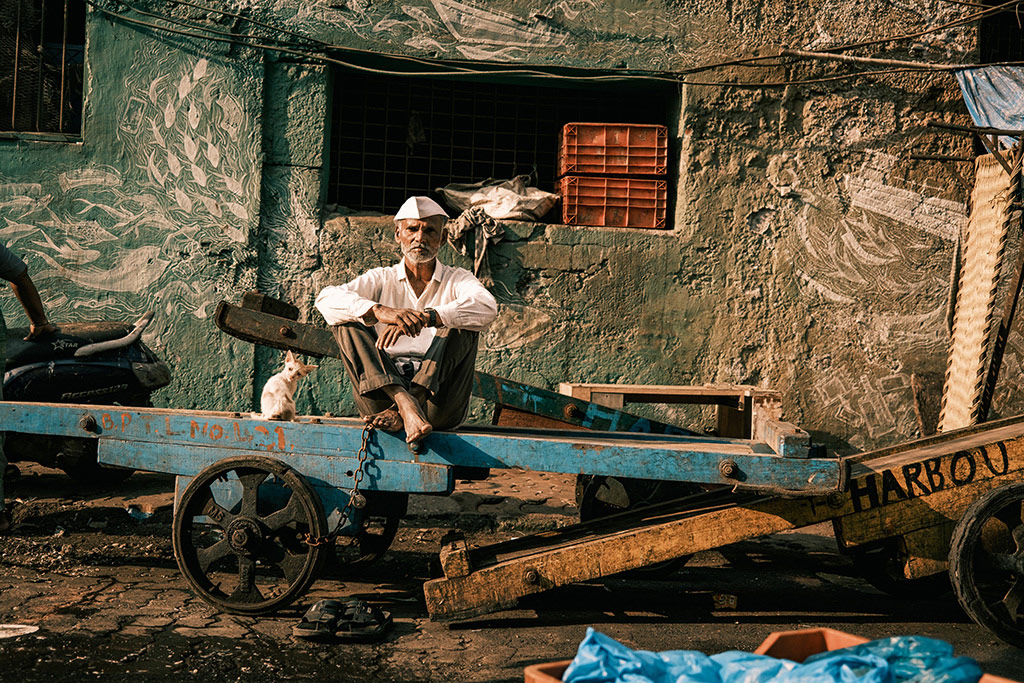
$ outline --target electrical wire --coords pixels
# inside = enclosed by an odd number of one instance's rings
[[[195,24],[167,15],[150,12],[139,8],[123,0],[115,0],[137,14],[162,20],[172,24],[186,27],[195,31],[203,31],[214,35],[225,36],[241,44],[246,40],[251,40],[255,38],[247,34],[239,34],[228,31],[223,31]],[[284,46],[301,46],[301,44],[293,42],[287,42],[272,38],[269,39],[263,38]]]
[[[106,9],[92,0],[82,0],[88,5],[101,12],[124,22],[178,35],[224,43],[237,44],[247,47],[270,50],[302,57],[307,59],[335,64],[356,70],[382,75],[417,77],[435,77],[497,75],[522,75],[574,81],[594,81],[655,80],[674,83],[678,82],[678,78],[650,75],[632,74],[589,76],[569,76],[530,69],[468,70],[464,69],[454,72],[435,71],[419,72],[398,71],[367,67],[327,56],[297,50],[286,47],[203,34],[192,31],[186,31],[128,17],[123,14]]]
[[[935,27],[916,32],[903,34],[842,45],[824,49],[823,52],[833,52],[842,51],[903,40],[917,38],[931,33],[935,33],[946,29],[968,24],[991,15],[1005,11],[1011,7],[1018,7],[1024,0],[1008,0],[1001,4],[990,8]]]
[[[645,80],[701,86],[754,88],[761,87],[776,87],[831,82],[866,76],[875,76],[953,68],[961,65],[924,64],[920,67],[907,67],[855,72],[830,76],[779,81],[743,81],[697,80],[680,78],[685,75],[704,72],[726,66],[745,66],[755,68],[777,68],[783,64],[761,64],[764,60],[782,58],[782,53],[722,61],[673,72],[655,72],[631,70],[627,73],[596,75],[566,75],[534,69],[474,69],[448,64],[442,65],[455,71],[402,71],[369,67],[325,55],[294,49],[289,45],[279,45],[257,42],[265,39],[249,35],[218,31],[161,15],[139,10],[123,0],[116,0],[134,12],[184,26],[193,30],[187,31],[129,17],[101,6],[92,0],[83,0],[86,4],[107,15],[125,22],[188,37],[275,51],[377,75],[439,78],[465,76],[511,75],[570,81],[607,82]],[[886,42],[908,36],[916,36],[940,30],[953,24],[972,21],[980,16],[1021,4],[1024,0],[1009,0],[1001,5],[956,22],[951,22],[923,32],[862,43],[839,46],[825,50],[829,52],[857,47],[875,42]],[[264,23],[252,21],[264,27],[285,32],[325,46],[324,50],[375,53],[336,46]],[[171,0],[177,3],[247,20],[248,18],[183,0]],[[402,55],[385,55],[389,57],[435,66],[439,63]],[[203,35],[203,31],[220,35]]]
[[[168,0],[174,4],[181,5],[203,10],[209,13],[217,13],[225,16],[239,19],[275,31],[288,34],[323,46],[327,46],[327,42],[278,26],[265,23],[244,15],[230,12],[217,8],[202,5],[184,0]]]
[[[805,85],[846,80],[854,78],[872,76],[881,76],[906,73],[927,73],[937,75],[944,72],[932,70],[924,70],[913,68],[893,68],[849,73],[823,77],[770,82],[743,82],[683,80],[682,83],[687,85],[752,88],[785,87],[796,85]]]
[[[335,45],[319,39],[275,25],[265,23],[243,15],[183,0],[168,0],[174,3],[229,17],[240,19],[268,29],[292,35],[319,46],[325,50],[341,50],[353,53],[372,55],[378,55],[382,54],[373,51]],[[174,20],[164,15],[155,14],[141,11],[124,0],[115,0],[125,6],[141,14],[163,19],[201,31],[213,31],[203,26],[189,23],[179,20]],[[407,55],[390,54],[386,56],[429,66],[435,66],[438,62],[430,60]],[[253,36],[223,32],[216,32],[224,35],[228,35],[246,39],[253,39]],[[298,45],[295,43],[286,43],[273,38],[268,39],[286,45]],[[453,65],[450,67],[458,70],[471,71],[467,68]]]

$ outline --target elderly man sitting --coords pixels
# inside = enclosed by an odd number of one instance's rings
[[[375,268],[343,285],[325,287],[314,303],[332,329],[353,385],[354,398],[360,414],[374,426],[389,431],[405,428],[407,443],[416,443],[436,429],[456,428],[467,416],[474,374],[479,334],[495,319],[498,307],[493,296],[469,271],[440,263],[435,256],[444,240],[447,213],[429,197],[409,197],[395,216],[395,238],[403,254],[402,261],[390,267]]]

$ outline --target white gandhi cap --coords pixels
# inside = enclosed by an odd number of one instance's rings
[[[430,198],[425,196],[413,196],[406,200],[395,215],[395,221],[406,219],[424,219],[433,216],[442,216],[447,219],[449,216],[439,204]]]

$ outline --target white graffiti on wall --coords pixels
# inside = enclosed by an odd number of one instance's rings
[[[925,197],[915,191],[890,185],[873,178],[857,175],[848,175],[844,182],[853,207],[863,209],[895,220],[905,225],[915,227],[949,241],[955,240],[957,233],[965,227],[967,218],[964,204],[933,197]]]
[[[205,318],[219,296],[217,290],[233,284],[212,274],[213,262],[239,258],[233,252],[246,242],[258,213],[260,141],[240,101],[232,93],[240,91],[237,74],[207,60],[150,46],[139,53],[121,85],[116,135],[123,167],[91,165],[61,172],[43,172],[37,182],[0,178],[0,240],[25,257],[55,319],[81,319],[74,311],[82,309],[113,317],[130,317],[152,306],[163,312],[164,330],[182,316]]]
[[[845,440],[857,449],[867,444],[905,436],[906,425],[917,423],[914,412],[915,396],[909,377],[896,373],[885,376],[854,375],[842,369],[831,369],[826,380],[815,383],[813,391],[816,401],[815,407],[851,429]]]
[[[832,315],[814,317],[834,339],[834,347],[844,349],[842,362],[813,372],[814,402],[806,404],[812,421],[825,420],[838,422],[857,437],[850,443],[868,445],[913,436],[919,428],[910,381],[911,372],[926,372],[939,376],[948,336],[945,327],[949,264],[956,233],[966,221],[966,206],[937,196],[939,189],[897,179],[897,159],[890,154],[868,154],[862,166],[844,177],[838,187],[823,187],[800,164],[797,156],[780,159],[770,168],[769,181],[782,195],[800,199],[789,205],[791,230],[781,244],[793,259],[793,269],[806,305],[842,306],[845,313],[835,320]],[[891,358],[886,367],[869,374],[862,368],[882,358]],[[921,365],[925,358],[936,359],[929,365]],[[927,387],[927,391],[938,391],[942,387]]]
[[[351,0],[345,4],[327,0],[316,0],[305,3],[278,3],[276,9],[283,20],[292,26],[314,30],[324,25],[343,26],[362,38],[383,37],[401,42],[406,46],[440,55],[455,53],[469,59],[515,62],[526,60],[539,49],[558,49],[567,44],[568,32],[552,24],[549,15],[559,15],[570,21],[576,20],[583,12],[600,8],[598,0],[562,0],[547,7],[545,11],[536,10],[525,16],[493,8],[482,2],[471,3],[454,0],[430,0],[400,5],[400,13],[391,11],[389,6]],[[645,24],[658,19],[658,14],[652,11]]]

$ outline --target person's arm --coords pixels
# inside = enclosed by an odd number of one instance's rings
[[[33,340],[57,332],[58,328],[49,321],[38,292],[26,269],[22,274],[11,279],[11,287],[16,297],[23,307],[30,320],[30,333],[24,340]]]
[[[385,276],[385,269],[374,269],[343,285],[327,287],[317,296],[315,306],[329,325],[356,322],[369,326],[379,322],[388,326],[378,340],[378,344],[381,348],[392,345],[397,338],[403,335],[416,336],[427,322],[427,314],[411,309],[394,308],[378,303],[383,287]]]
[[[370,312],[381,296],[384,278],[383,269],[374,269],[363,274],[346,284],[326,287],[317,296],[315,306],[329,325],[353,322],[359,322],[370,326],[374,321]]]
[[[476,331],[484,331],[493,322],[497,315],[497,303],[493,295],[468,271],[462,271],[457,281],[453,283],[454,300],[433,307],[441,324],[446,327]]]

